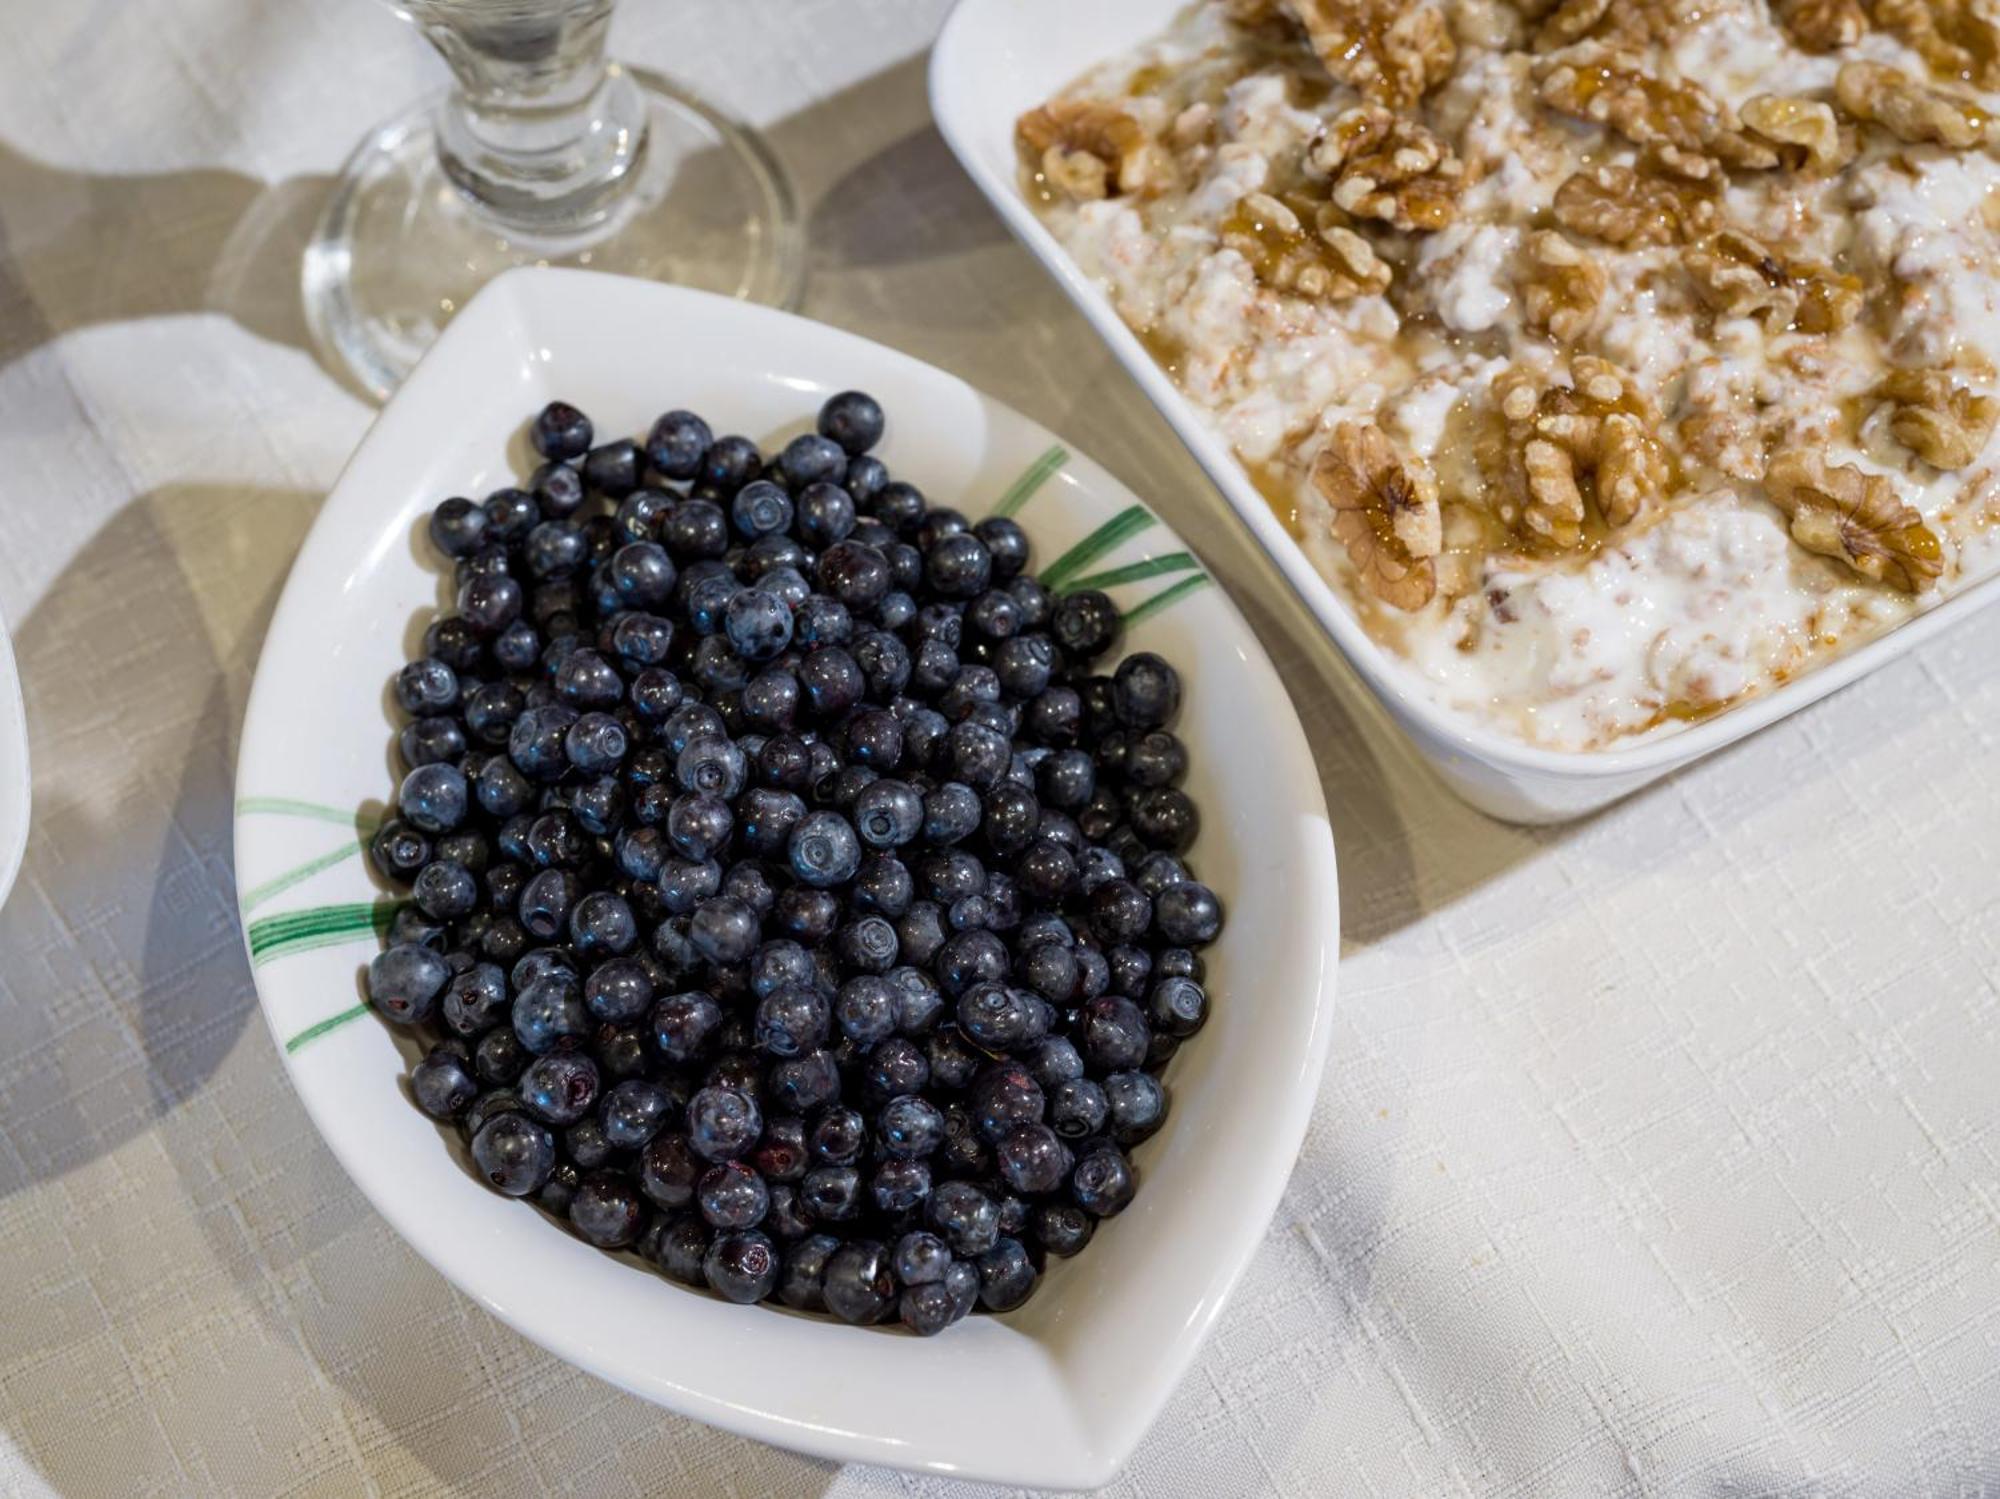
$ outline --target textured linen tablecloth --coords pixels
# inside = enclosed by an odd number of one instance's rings
[[[1452,801],[1344,689],[1326,648],[1150,409],[960,175],[929,122],[921,76],[937,0],[627,0],[614,37],[624,56],[688,78],[770,128],[811,216],[810,313],[929,358],[1036,415],[1129,480],[1208,557],[1282,666],[1318,752],[1339,842],[1345,951],[1333,1052],[1304,1152],[1260,1254],[1205,1350],[1114,1491],[1134,1495],[2000,1494],[2000,620],[1977,621],[1856,688],[1588,823],[1540,833],[1498,827]],[[295,294],[297,254],[332,170],[364,129],[441,80],[412,33],[364,0],[0,0],[0,591],[24,669],[37,777],[35,839],[0,929],[0,1490],[8,1494],[948,1494],[953,1484],[808,1461],[672,1417],[553,1360],[461,1298],[389,1233],[318,1143],[257,1014],[234,915],[229,826],[232,746],[262,629],[313,508],[370,417],[307,353]]]

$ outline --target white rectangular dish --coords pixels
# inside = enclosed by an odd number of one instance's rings
[[[2000,578],[1988,578],[1807,674],[1678,732],[1618,748],[1573,752],[1536,748],[1489,729],[1434,701],[1414,673],[1370,638],[1349,606],[1315,567],[1222,439],[1176,388],[1096,283],[1080,271],[1019,190],[1015,120],[1090,68],[1169,28],[1185,0],[1103,0],[1083,8],[1050,0],[960,0],[940,35],[930,66],[930,98],[940,129],[958,158],[1012,230],[1043,264],[1166,418],[1374,695],[1453,790],[1485,813],[1511,821],[1554,822],[1584,815],[1798,710],[1907,652],[2000,595]]]

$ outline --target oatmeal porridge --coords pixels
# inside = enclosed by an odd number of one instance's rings
[[[1673,730],[1789,678],[1999,569],[2000,171],[1987,110],[2000,110],[2000,4],[1965,0],[1201,0],[1164,35],[1096,70],[1017,122],[1025,185],[1049,226],[1243,463],[1319,568],[1343,590],[1365,626],[1446,704],[1534,745],[1579,751]]]

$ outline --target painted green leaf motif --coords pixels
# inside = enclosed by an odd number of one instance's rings
[[[1133,505],[1118,513],[1041,571],[1041,580],[1051,590],[1062,591],[1066,581],[1125,542],[1156,524],[1155,518],[1141,506]]]
[[[360,1018],[369,1012],[369,1005],[358,1004],[350,1008],[305,1028],[288,1039],[283,1046],[288,1054],[297,1052],[302,1047],[332,1031]]]
[[[330,905],[254,919],[248,923],[247,932],[253,964],[259,966],[289,954],[356,940],[364,936],[379,940],[404,902],[387,900]]]
[[[1058,445],[1047,450],[1008,488],[994,507],[992,514],[1002,517],[1010,517],[1016,514],[1048,480],[1061,470],[1068,460],[1068,452]]]

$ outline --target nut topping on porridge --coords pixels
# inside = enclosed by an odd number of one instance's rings
[[[1346,225],[1338,210],[1331,204],[1300,205],[1314,216],[1314,227],[1308,231],[1295,208],[1265,193],[1255,192],[1242,197],[1220,224],[1221,243],[1245,257],[1262,284],[1324,303],[1385,291],[1392,279],[1391,268],[1379,258],[1366,239]]]
[[[1977,145],[1985,138],[1987,117],[1976,105],[1912,78],[1894,67],[1867,61],[1844,64],[1836,78],[1835,91],[1840,107],[1855,119],[1880,126],[1902,141],[1914,144],[1934,142],[1963,150]]]
[[[1833,52],[1857,43],[1869,30],[1869,19],[1859,0],[1774,0],[1775,15],[1791,38],[1804,50],[1813,53]]]
[[[1365,98],[1397,109],[1413,105],[1450,74],[1457,54],[1442,7],[1422,0],[1282,0],[1304,28],[1314,50],[1332,77],[1356,89]]]
[[[1774,146],[1785,169],[1817,177],[1834,175],[1853,159],[1857,143],[1843,133],[1832,107],[1818,100],[1761,94],[1746,101],[1740,111],[1742,123],[1750,133]]]
[[[1861,308],[1863,290],[1861,280],[1813,263],[1787,263],[1762,243],[1739,231],[1725,230],[1687,252],[1684,263],[1703,302],[1719,315],[1731,317],[1757,317],[1770,333],[1794,329],[1808,333],[1835,333],[1852,323]]]
[[[1611,164],[1576,172],[1559,187],[1551,209],[1556,222],[1573,233],[1622,248],[1683,243],[1713,232],[1721,220],[1719,177],[1704,180]]]
[[[1693,82],[1670,82],[1650,74],[1639,60],[1625,52],[1591,43],[1551,58],[1540,73],[1540,99],[1553,110],[1607,126],[1636,145],[1671,147],[1681,152],[1710,155],[1732,166],[1761,169],[1778,166],[1778,152],[1744,133],[1724,107]]]
[[[1595,318],[1609,280],[1599,262],[1558,231],[1542,231],[1532,235],[1527,246],[1528,267],[1519,284],[1525,325],[1564,344],[1572,344],[1584,336]]]
[[[1333,203],[1355,217],[1379,220],[1405,232],[1439,230],[1452,221],[1466,180],[1463,165],[1444,142],[1422,125],[1376,104],[1363,104],[1336,116],[1307,154],[1308,167],[1331,180]]]
[[[1942,571],[1940,538],[1924,524],[1920,513],[1899,498],[1890,479],[1847,465],[1831,465],[1818,453],[1791,449],[1771,462],[1764,481],[1771,501],[1788,517],[1792,537],[1809,551],[1844,562],[1861,576],[1915,594],[1930,587]]]
[[[1430,602],[1436,590],[1434,559],[1442,547],[1442,527],[1437,496],[1427,473],[1414,472],[1399,456],[1390,440],[1376,426],[1343,422],[1313,464],[1310,480],[1332,509],[1332,528],[1358,573],[1376,597],[1401,610],[1417,610]]]
[[[1954,382],[1950,373],[1940,369],[1901,369],[1890,372],[1875,393],[1893,404],[1890,426],[1893,437],[1927,462],[1940,469],[1953,470],[1967,468],[1980,456],[1993,432],[2000,405],[1992,399]]]
[[[1983,89],[2000,88],[2000,13],[1990,0],[1873,0],[1874,17],[1880,26],[1913,48],[1939,77],[1966,80]]]
[[[1191,0],[1171,29],[1081,79],[1020,124],[1024,180],[1047,224],[1236,454],[1316,567],[1348,597],[1362,626],[1452,708],[1539,745],[1581,751],[1678,728],[1690,702],[1709,712],[1774,686],[2000,570],[2000,0]]]
[[[1104,102],[1058,100],[1025,113],[1016,124],[1020,143],[1036,159],[1046,183],[1074,199],[1088,201],[1126,193],[1160,192],[1170,184],[1174,172],[1171,158],[1137,119],[1126,110]]]

